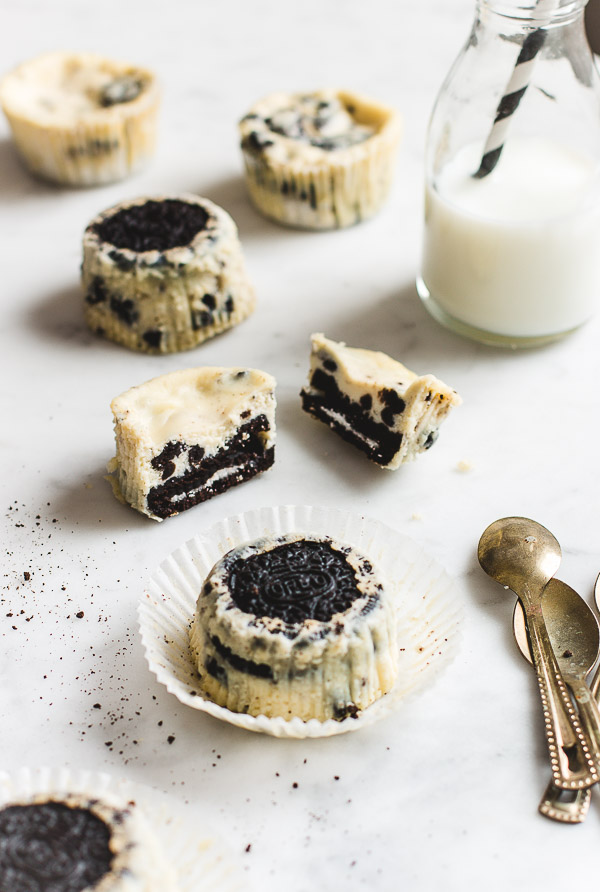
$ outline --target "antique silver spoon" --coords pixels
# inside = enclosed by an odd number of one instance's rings
[[[576,790],[591,786],[599,780],[598,768],[590,752],[589,741],[581,726],[552,649],[541,608],[542,591],[558,568],[561,558],[560,544],[546,528],[532,520],[521,517],[509,517],[495,521],[482,534],[478,548],[479,563],[487,574],[516,594],[522,605],[528,628],[530,647],[542,701],[546,736],[549,751],[553,783],[561,789]]]
[[[553,577],[544,589],[542,607],[550,639],[564,679],[571,690],[578,705],[581,722],[589,737],[591,752],[595,759],[600,760],[600,712],[595,698],[586,682],[586,677],[596,662],[600,651],[600,629],[596,617],[585,601],[567,584]],[[587,813],[591,796],[589,789],[566,795],[551,782],[545,792],[540,804],[539,809],[544,815],[558,821],[576,823],[583,821]],[[522,606],[517,600],[513,616],[513,629],[516,642],[523,655],[531,664],[532,660]]]

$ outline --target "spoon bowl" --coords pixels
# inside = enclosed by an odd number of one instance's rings
[[[508,517],[497,520],[486,528],[480,539],[478,549],[479,563],[487,574],[503,585],[515,591],[525,585],[535,585],[543,587],[554,574],[559,567],[562,555],[559,543],[550,531],[535,521],[522,517]]]
[[[551,643],[563,676],[567,682],[570,676],[577,675],[585,678],[595,664],[600,651],[600,627],[594,613],[583,598],[572,587],[554,577],[547,583],[542,600],[542,609]],[[529,644],[524,614],[520,602],[517,600],[513,616],[513,630],[516,642],[523,656],[531,663],[532,659]]]

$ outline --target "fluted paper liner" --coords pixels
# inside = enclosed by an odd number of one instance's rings
[[[158,839],[165,860],[175,871],[178,892],[239,892],[246,887],[242,879],[241,867],[223,843],[209,832],[203,835],[196,823],[173,798],[157,790],[97,771],[50,767],[31,768],[24,767],[10,772],[0,771],[0,807],[10,803],[26,801],[36,794],[49,795],[61,795],[77,793],[92,797],[114,797],[120,800],[135,800],[152,835]]]
[[[175,550],[152,574],[138,610],[141,635],[148,665],[159,681],[184,704],[245,729],[288,738],[326,737],[359,729],[387,715],[408,697],[426,688],[455,655],[462,612],[461,596],[456,583],[438,563],[409,538],[373,519],[335,509],[305,506],[282,506],[255,510],[223,520]],[[397,611],[399,659],[398,677],[392,690],[354,718],[327,721],[258,717],[233,712],[212,702],[203,692],[189,643],[189,628],[204,580],[216,562],[230,549],[263,536],[276,536],[293,532],[309,533],[331,537],[354,546],[369,557],[392,588]]]

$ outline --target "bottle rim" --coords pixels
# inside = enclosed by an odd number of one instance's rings
[[[516,2],[509,0],[477,0],[478,10],[485,10],[506,17],[529,22],[538,26],[561,23],[568,21],[576,17],[584,10],[588,0],[520,0]]]

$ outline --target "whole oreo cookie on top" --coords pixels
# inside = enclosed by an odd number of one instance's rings
[[[100,220],[93,228],[101,240],[113,244],[117,249],[124,248],[137,253],[152,251],[163,252],[173,248],[186,246],[195,239],[197,235],[205,229],[210,218],[209,212],[203,205],[182,200],[178,198],[159,200],[150,199],[142,203],[124,207],[115,213]]]
[[[243,612],[279,619],[290,626],[311,619],[329,623],[334,614],[346,612],[360,595],[355,571],[343,554],[326,541],[309,541],[304,539],[280,545],[274,549],[257,553],[247,558],[236,558],[229,568],[228,581],[232,600]]]
[[[86,228],[83,241],[82,279],[86,322],[93,331],[134,350],[149,353],[171,353],[193,348],[209,338],[239,323],[253,311],[255,302],[254,291],[248,280],[236,226],[229,214],[211,201],[195,195],[177,195],[142,198],[123,202],[99,214]]]
[[[27,801],[9,802],[0,809],[0,891],[5,892],[122,892],[175,892],[174,877],[165,864],[135,802],[122,802],[100,796],[69,794],[62,796],[41,794]]]
[[[62,803],[46,802],[45,803],[10,806],[0,811],[0,888],[17,892],[32,892],[36,890],[55,889],[64,892],[79,892],[95,885],[111,870],[113,855],[110,849],[110,832],[107,825],[87,808],[70,808]]]
[[[368,557],[350,546],[327,537],[293,534],[247,543],[227,553],[213,568],[198,599],[190,636],[204,690],[215,702],[233,711],[275,717],[327,720],[353,717],[392,688],[397,672],[396,620],[392,596]]]

